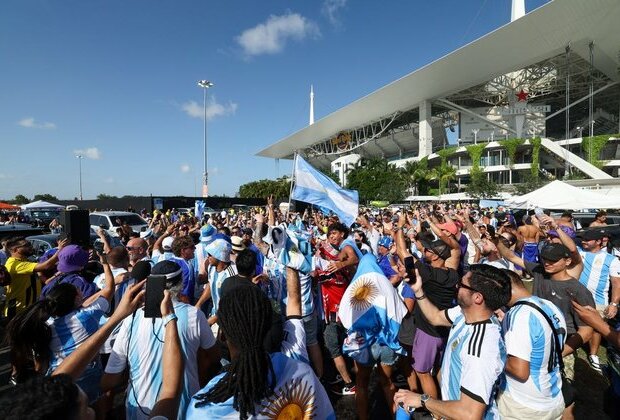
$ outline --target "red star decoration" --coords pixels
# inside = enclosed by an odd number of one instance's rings
[[[519,93],[517,93],[518,100],[519,102],[523,102],[527,101],[528,95],[529,94],[522,89],[521,89]]]

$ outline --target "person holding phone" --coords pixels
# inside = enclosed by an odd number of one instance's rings
[[[109,390],[123,384],[124,370],[129,369],[129,381],[127,389],[126,412],[127,419],[148,419],[158,398],[158,393],[163,383],[162,359],[167,338],[167,326],[174,318],[177,325],[179,338],[182,345],[182,356],[186,363],[181,393],[180,412],[185,412],[190,399],[215,374],[213,367],[219,367],[219,350],[204,313],[193,306],[179,301],[182,285],[182,268],[174,261],[161,261],[153,267],[146,287],[147,305],[137,310],[133,316],[124,320],[116,340],[101,382],[103,391]],[[174,313],[167,316],[151,318],[147,317],[148,302],[154,299],[149,296],[153,291],[149,292],[149,282],[152,276],[159,278],[164,277],[163,290],[159,290],[159,300],[163,299],[164,294],[167,289],[172,297]]]

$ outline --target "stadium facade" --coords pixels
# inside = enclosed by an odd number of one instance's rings
[[[455,167],[456,177],[452,192],[466,191],[473,155],[489,179],[501,184],[523,183],[531,174],[552,179],[582,179],[608,184],[618,177],[620,165],[620,73],[620,0],[555,0],[522,16],[514,16],[511,22],[488,34],[342,108],[259,152],[259,156],[277,159],[292,159],[296,152],[301,153],[315,166],[336,171],[344,182],[348,169],[362,158],[383,157],[400,167],[409,161],[427,158],[431,167],[446,163]],[[474,144],[486,145],[472,148]]]

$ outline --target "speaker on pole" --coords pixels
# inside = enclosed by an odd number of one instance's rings
[[[90,231],[89,214],[88,210],[71,210],[67,211],[62,211],[60,219],[60,223],[63,227],[64,235],[69,239],[70,243],[85,247],[89,247],[90,237]]]

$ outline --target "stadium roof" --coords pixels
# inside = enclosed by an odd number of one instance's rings
[[[417,107],[421,101],[444,98],[455,93],[562,53],[570,42],[572,52],[589,61],[589,43],[594,42],[595,67],[613,81],[619,81],[620,55],[620,37],[616,28],[620,20],[620,0],[554,0],[517,20],[507,24],[484,36],[346,106],[260,151],[257,155],[272,158],[292,158],[294,151],[303,149],[346,130],[350,130],[387,117],[397,112],[404,112]]]

